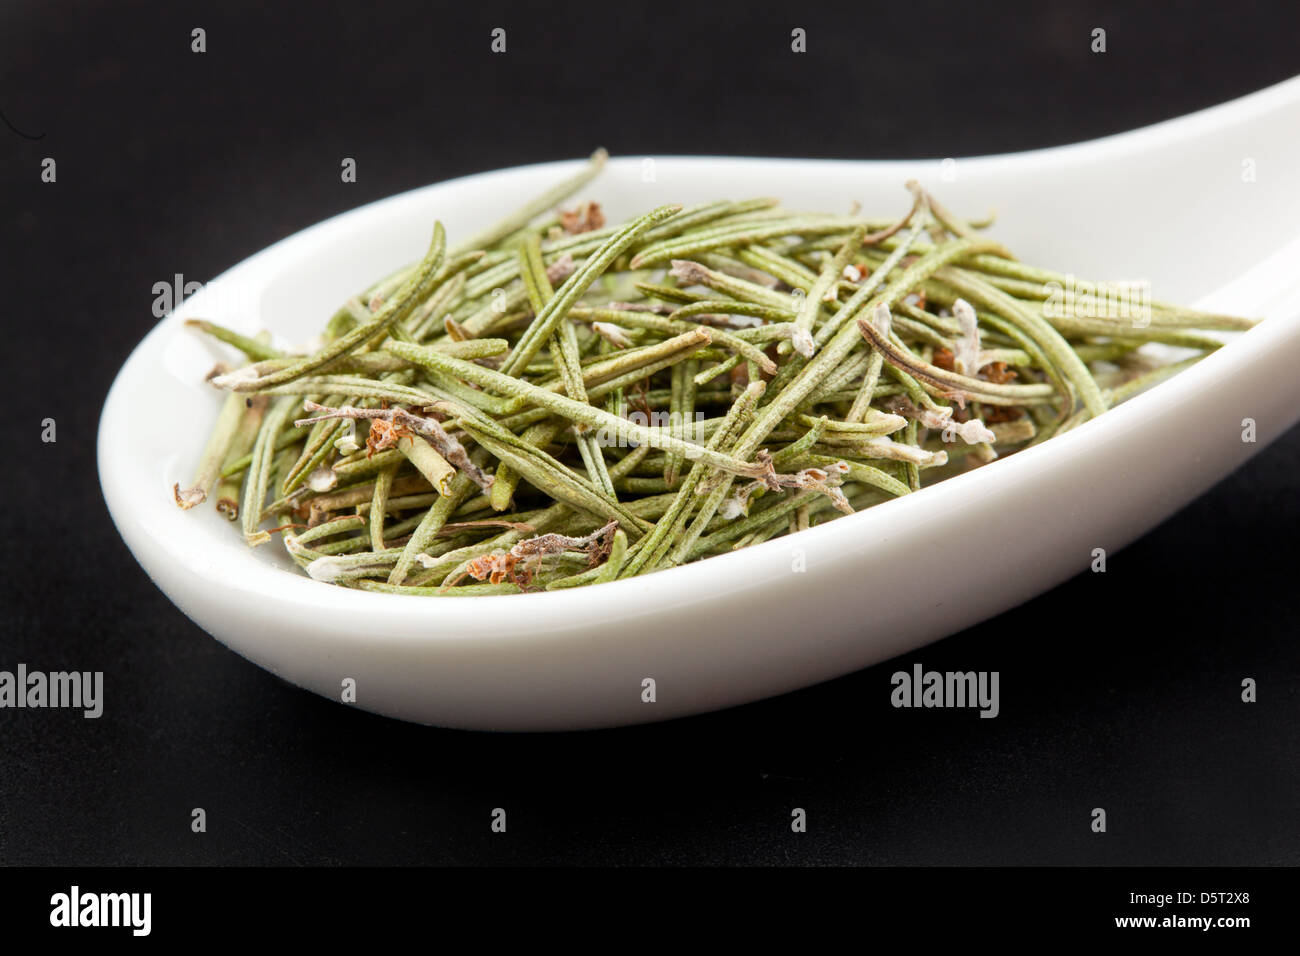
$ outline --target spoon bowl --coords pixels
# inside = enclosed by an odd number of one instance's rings
[[[441,219],[453,244],[577,169],[578,162],[547,163],[489,172],[422,188],[342,214],[273,245],[211,282],[160,322],[131,354],[108,395],[99,428],[98,457],[103,492],[121,537],[154,581],[198,625],[245,657],[300,686],[339,701],[354,686],[356,707],[419,723],[490,730],[568,730],[656,721],[740,704],[824,681],[918,647],[1011,608],[1090,566],[1096,547],[1112,554],[1194,498],[1300,419],[1300,176],[1300,82],[1297,78],[1228,104],[1131,133],[1072,146],[995,157],[890,162],[678,157],[614,159],[582,196],[596,198],[614,221],[663,203],[773,195],[792,208],[844,212],[855,199],[868,210],[906,209],[905,180],[916,178],[950,208],[971,216],[1001,211],[992,234],[1033,265],[1074,269],[1092,279],[1146,279],[1154,299],[1265,320],[1191,368],[1069,433],[911,494],[780,539],[664,572],[593,587],[513,596],[444,599],[362,592],[314,581],[296,569],[276,544],[249,550],[235,527],[206,506],[182,513],[172,501],[172,485],[189,479],[222,398],[203,378],[226,353],[182,327],[185,317],[205,317],[250,334],[269,328],[286,347],[309,342],[341,300],[422,253],[432,221]],[[1256,442],[1242,441],[1247,419],[1254,422]]]

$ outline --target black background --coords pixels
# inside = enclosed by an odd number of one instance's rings
[[[149,5],[6,2],[0,10],[0,109],[18,131],[0,129],[6,337],[0,356],[10,458],[0,468],[0,668],[104,670],[107,710],[98,721],[67,711],[0,711],[0,862],[15,864],[659,863],[1260,864],[1300,862],[1300,684],[1294,611],[1300,432],[1295,429],[1186,510],[1111,560],[1107,575],[1086,574],[1012,612],[903,659],[776,700],[654,727],[551,736],[472,734],[409,726],[330,703],[277,680],[203,635],[151,584],[121,543],[102,504],[93,457],[99,408],[116,371],[154,321],[152,284],[178,273],[204,282],[286,234],[373,199],[464,173],[609,149],[614,154],[718,153],[847,157],[959,156],[1051,145],[1117,132],[1230,99],[1300,72],[1295,4],[798,5],[532,5],[524,12],[496,4]],[[928,668],[1000,670],[1002,715],[892,710],[888,675],[917,659]],[[489,833],[491,808],[508,809],[509,833]],[[508,54],[489,53],[489,31],[507,28]],[[1091,808],[1108,809],[1109,833],[1089,832]],[[790,833],[790,808],[808,809],[808,833]],[[1239,701],[1242,677],[1259,681],[1259,703]],[[38,181],[42,157],[57,158],[57,184]],[[342,156],[358,159],[358,182],[340,183]],[[190,808],[207,809],[208,833],[190,832]],[[40,420],[57,419],[58,443],[40,443]],[[789,52],[794,26],[808,30],[808,53]],[[207,53],[190,53],[190,29],[207,29]],[[1090,53],[1090,31],[1107,29],[1108,52]]]

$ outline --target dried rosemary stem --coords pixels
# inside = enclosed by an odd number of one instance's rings
[[[189,488],[183,489],[176,483],[173,490],[176,503],[183,509],[192,508],[206,500],[208,494],[220,476],[222,466],[229,450],[237,435],[246,405],[240,396],[232,392],[225,399],[215,427],[208,440],[202,453],[196,475]]]

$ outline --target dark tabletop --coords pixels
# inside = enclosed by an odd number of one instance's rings
[[[97,721],[69,711],[0,711],[0,862],[41,864],[178,863],[1300,863],[1300,664],[1295,613],[1300,432],[1294,429],[1202,498],[1118,555],[1105,575],[1085,574],[1011,612],[907,657],[799,693],[713,715],[626,730],[540,736],[452,732],[406,725],[332,703],[280,681],[206,637],[155,588],[118,539],[99,493],[94,454],[99,409],[118,367],[154,322],[152,284],[178,273],[203,282],[287,234],[375,198],[474,171],[585,154],[599,144],[616,154],[710,153],[864,158],[985,154],[1063,143],[1121,131],[1233,98],[1300,72],[1295,6],[1076,4],[896,4],[744,6],[533,5],[527,14],[493,4],[195,5],[116,3],[109,5],[3,4],[0,20],[0,181],[3,185],[5,344],[0,353],[10,461],[2,468],[0,668],[104,670],[107,706]],[[889,674],[918,660],[928,668],[1000,671],[1002,714],[891,709]],[[509,808],[509,835],[494,838],[487,821],[493,807]],[[1108,809],[1108,833],[1089,832],[1091,808]],[[790,833],[790,808],[808,810],[808,833]],[[357,158],[358,182],[340,182],[340,157]],[[507,29],[507,54],[490,54],[490,30]],[[41,159],[57,159],[57,183],[40,183]],[[207,810],[208,833],[191,833],[191,808]],[[807,54],[789,52],[793,28],[807,30]],[[57,420],[57,443],[40,442],[41,419]],[[1258,703],[1240,701],[1244,677],[1258,681]],[[207,53],[191,53],[192,28],[206,29]],[[1090,52],[1095,27],[1107,30],[1107,53]]]

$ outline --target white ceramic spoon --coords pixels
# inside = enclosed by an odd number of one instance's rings
[[[236,530],[207,506],[183,513],[172,502],[171,485],[189,478],[221,399],[202,379],[219,354],[182,326],[183,318],[202,315],[249,332],[269,328],[287,345],[309,342],[342,299],[422,252],[432,221],[442,219],[451,237],[466,236],[574,170],[576,163],[552,163],[495,171],[423,188],[343,214],[278,243],[229,271],[163,320],[133,352],[109,393],[100,426],[98,452],[103,491],[122,537],[154,581],[195,622],[237,652],[295,683],[337,700],[345,677],[356,681],[356,706],[407,720],[465,728],[532,730],[585,728],[653,721],[730,706],[810,685],[900,654],[1006,610],[1090,566],[1093,548],[1118,549],[1187,503],[1292,425],[1300,412],[1300,88],[1300,77],[1228,104],[1146,129],[1075,146],[957,161],[884,162],[672,157],[617,159],[589,190],[615,220],[663,203],[770,195],[803,210],[845,211],[854,199],[873,211],[905,208],[904,180],[917,178],[960,214],[1001,213],[993,233],[1026,261],[1096,279],[1149,279],[1154,299],[1267,318],[1205,361],[1071,433],[920,491],[795,535],[681,568],[604,586],[530,595],[441,600],[360,592],[309,580],[278,555],[279,544],[248,550]],[[1257,444],[1241,440],[1246,417],[1257,422]],[[641,699],[644,678],[655,679],[656,702]],[[935,571],[954,570],[936,588]],[[797,550],[807,570],[793,572]]]

